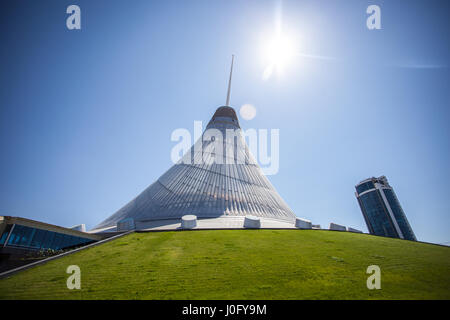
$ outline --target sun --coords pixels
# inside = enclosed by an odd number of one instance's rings
[[[264,62],[266,66],[263,77],[264,79],[268,79],[272,75],[273,71],[277,71],[277,73],[282,73],[288,64],[291,63],[293,58],[295,54],[295,47],[292,39],[285,35],[278,33],[280,34],[275,35],[271,40],[267,41],[263,49]]]

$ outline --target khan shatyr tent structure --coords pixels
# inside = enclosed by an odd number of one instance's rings
[[[157,222],[161,225],[166,221],[172,221],[185,215],[194,214],[198,219],[253,216],[293,224],[296,217],[265,176],[258,164],[252,156],[244,140],[235,110],[229,105],[230,84],[228,85],[227,106],[222,106],[217,109],[202,135],[180,161],[174,165],[157,180],[135,198],[114,214],[96,226],[95,230],[102,230],[117,226],[117,222],[131,218],[137,224],[143,225],[150,222]]]

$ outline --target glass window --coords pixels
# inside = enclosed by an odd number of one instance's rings
[[[80,238],[80,244],[84,245],[89,243],[93,242],[93,240],[85,238]]]
[[[82,245],[92,240],[88,239],[82,238],[80,236],[79,241],[79,243],[77,244]]]
[[[65,234],[19,225],[11,225],[7,225],[0,238],[0,244],[4,244],[9,233],[11,234],[8,241],[8,245],[19,246],[24,246],[33,248],[50,249],[56,250],[89,243],[94,240],[89,239]]]
[[[392,189],[382,189],[390,206],[399,227],[405,239],[410,240],[416,240],[415,236],[410,226],[405,214],[402,209],[398,200],[394,193]]]
[[[372,228],[375,235],[385,236],[392,237],[399,237],[394,227],[388,212],[380,195],[378,190],[364,194],[360,198],[362,207]]]
[[[30,246],[36,248],[40,248],[42,245],[46,235],[47,231],[39,229],[36,229],[36,231],[34,235],[30,244]]]
[[[32,236],[34,235],[35,229],[30,227],[24,226],[22,228],[22,234],[20,240],[17,244],[17,245],[24,246],[29,246]]]
[[[60,247],[63,248],[65,248],[69,247],[73,245],[73,237],[69,235],[64,235],[64,238],[62,243]]]
[[[8,245],[17,245],[17,244],[20,240],[22,233],[23,227],[20,225],[15,225],[15,226],[12,231],[11,235],[8,242]]]
[[[73,236],[72,237],[72,246],[74,246],[78,245],[79,241],[79,237]]]
[[[73,246],[76,244],[76,237],[74,236],[69,236],[69,239],[68,246],[72,247]]]
[[[51,248],[52,243],[55,235],[55,233],[50,231],[46,231],[46,233],[45,237],[41,246],[42,249],[46,249]]]
[[[5,228],[1,237],[0,238],[0,245],[3,245],[4,244],[9,233],[12,227],[12,225],[11,224],[7,224]]]
[[[65,248],[67,246],[68,238],[67,238],[68,236],[64,234],[61,234],[61,238],[59,246],[60,249]]]
[[[52,249],[56,250],[60,249],[64,238],[63,234],[57,233],[55,233],[55,236],[51,246]]]
[[[77,245],[77,246],[82,243],[82,239],[79,237],[75,237],[75,245]]]
[[[360,194],[367,190],[374,189],[375,187],[372,181],[368,181],[368,182],[362,184],[356,187],[357,193]]]

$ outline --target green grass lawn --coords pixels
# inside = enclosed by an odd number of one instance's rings
[[[180,232],[134,233],[115,240],[47,263],[21,272],[0,281],[0,299],[450,299],[450,248],[354,233],[305,230],[207,230],[202,231]],[[81,269],[81,290],[69,290],[66,286],[66,268],[70,265],[78,265]],[[366,270],[369,265],[378,265],[381,269],[381,290],[368,290],[366,286],[367,275]]]

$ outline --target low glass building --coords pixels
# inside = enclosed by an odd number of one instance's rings
[[[52,249],[57,250],[69,248],[83,245],[100,240],[99,236],[71,229],[48,224],[32,220],[16,217],[0,216],[0,249],[10,248],[30,250]]]
[[[403,239],[417,241],[413,231],[399,202],[392,187],[389,184],[385,175],[377,178],[373,177],[362,181],[355,186],[356,190],[355,194],[361,209],[364,218],[370,233],[376,235]]]
[[[4,216],[0,216],[0,273],[34,262],[57,253],[57,250],[68,250],[76,248],[104,239],[105,235],[87,233],[79,230],[81,226],[76,226],[73,228],[67,228],[19,217]],[[55,250],[56,252],[49,252],[49,250]]]

